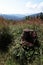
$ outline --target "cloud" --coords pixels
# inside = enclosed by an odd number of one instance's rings
[[[43,2],[37,3],[27,2],[25,6],[27,10],[27,12],[32,13],[34,13],[43,12]]]
[[[31,3],[33,2],[28,2],[27,4],[26,2],[26,7],[27,7],[31,9],[32,8],[34,8],[38,5],[36,4]]]
[[[22,1],[18,0],[19,1],[15,0],[17,1],[13,0],[14,1],[6,0],[8,1],[3,0],[5,1],[1,0],[0,3],[0,13],[4,14],[2,13],[7,14],[32,14],[36,13],[43,12],[43,2],[39,2],[38,0],[38,2],[34,2],[34,0],[29,0],[31,1],[27,0],[26,1],[24,0],[20,0]],[[27,3],[27,1],[28,1],[28,2]],[[10,3],[10,4],[9,5],[9,3]]]

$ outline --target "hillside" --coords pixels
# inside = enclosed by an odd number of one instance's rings
[[[42,23],[43,23],[43,21],[42,20],[38,18],[38,19],[37,18],[34,18],[34,19],[29,19],[29,20],[27,20],[25,19],[25,20],[20,20],[20,21],[17,20],[15,21],[15,20],[6,20],[6,19],[4,19],[3,17],[0,17],[0,29],[4,27],[6,28],[6,27],[9,27],[10,28],[10,32],[13,32],[12,34],[13,34],[14,37],[14,42],[10,46],[8,46],[9,48],[8,51],[6,53],[3,53],[0,51],[0,65],[19,65],[22,64],[22,65],[24,64],[24,65],[30,65],[29,60],[25,60],[26,57],[27,59],[29,58],[28,55],[31,55],[32,51],[31,52],[28,51],[28,52],[23,49],[20,44],[21,43],[21,34],[22,34],[24,29],[28,28],[29,29],[37,30],[38,38],[41,44],[41,49],[40,50],[43,48],[43,24]],[[42,54],[40,56],[38,55],[35,60],[33,55],[33,60],[31,60],[33,63],[31,63],[31,65],[33,64],[33,65],[38,65],[39,64],[41,65],[43,63],[43,55]],[[21,59],[23,59],[23,64],[21,63],[22,61]],[[26,56],[24,55],[24,52],[25,52]],[[20,56],[19,60],[18,60],[18,57]],[[15,57],[17,58],[15,59]],[[5,36],[5,37],[7,37]],[[3,39],[3,40],[5,40]],[[7,31],[8,32],[8,31]],[[9,33],[10,34],[10,33]],[[2,42],[3,43],[3,42]],[[41,52],[41,51],[40,51]],[[17,57],[16,56],[17,56]],[[41,58],[40,57],[41,57]],[[39,59],[40,58],[40,59]],[[18,61],[17,60],[18,60]],[[26,63],[26,64],[25,64]]]
[[[6,19],[2,17],[0,17],[0,25],[6,25],[4,26],[11,24],[11,25],[14,24],[12,25],[19,24],[25,24],[23,23],[28,24],[43,24],[43,20],[39,19],[41,18],[35,18],[37,17],[28,19],[20,20],[12,20]]]

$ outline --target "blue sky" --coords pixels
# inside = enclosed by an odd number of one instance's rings
[[[32,14],[36,13],[43,12],[43,0],[0,0],[0,14]]]

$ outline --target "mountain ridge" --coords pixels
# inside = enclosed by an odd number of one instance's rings
[[[40,16],[41,13],[43,14],[43,12],[41,12],[39,13],[28,15],[16,14],[0,14],[0,17],[3,17],[4,19],[13,20],[20,20],[25,19],[26,16],[34,17],[35,16]]]

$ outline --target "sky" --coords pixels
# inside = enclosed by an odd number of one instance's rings
[[[0,14],[35,14],[36,13],[43,12],[43,0],[0,0]]]

